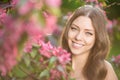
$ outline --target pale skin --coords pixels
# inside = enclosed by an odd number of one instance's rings
[[[88,56],[95,42],[95,31],[94,29],[90,18],[85,16],[81,16],[79,17],[73,21],[72,25],[71,25],[69,30],[68,33],[68,44],[70,49],[72,53],[72,65],[73,71],[71,72],[71,76],[77,80],[86,80],[84,76],[82,74],[82,72],[81,72],[86,62]],[[111,65],[111,64],[106,61],[105,62],[106,66],[108,70],[107,76],[106,76],[105,80],[118,80],[116,75]]]

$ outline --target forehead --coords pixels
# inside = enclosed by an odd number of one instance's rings
[[[87,29],[94,30],[94,28],[92,24],[92,22],[90,18],[86,16],[81,16],[77,17],[73,22],[72,25],[76,25],[77,27]]]

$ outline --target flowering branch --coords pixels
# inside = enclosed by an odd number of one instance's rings
[[[104,7],[102,8],[106,9],[114,5],[118,5],[119,7],[120,3],[115,2],[111,4]]]
[[[29,74],[29,72],[25,71],[24,68],[23,69],[21,65],[19,65],[18,68],[26,74],[28,74],[26,75],[34,80],[40,80],[38,79],[33,75]]]

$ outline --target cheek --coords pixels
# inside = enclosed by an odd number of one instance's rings
[[[69,30],[68,35],[68,39],[72,38],[71,32]]]
[[[71,31],[68,31],[68,39],[71,39],[75,37],[76,33]]]
[[[71,43],[73,43],[70,41],[74,39],[74,35],[72,31],[68,31],[68,42],[69,48]]]
[[[87,38],[86,40],[87,44],[94,45],[95,41],[95,37],[90,37],[92,38]]]

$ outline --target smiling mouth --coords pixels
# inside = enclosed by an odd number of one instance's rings
[[[72,46],[75,48],[82,48],[84,45],[80,43],[75,43],[77,42],[72,41]]]

